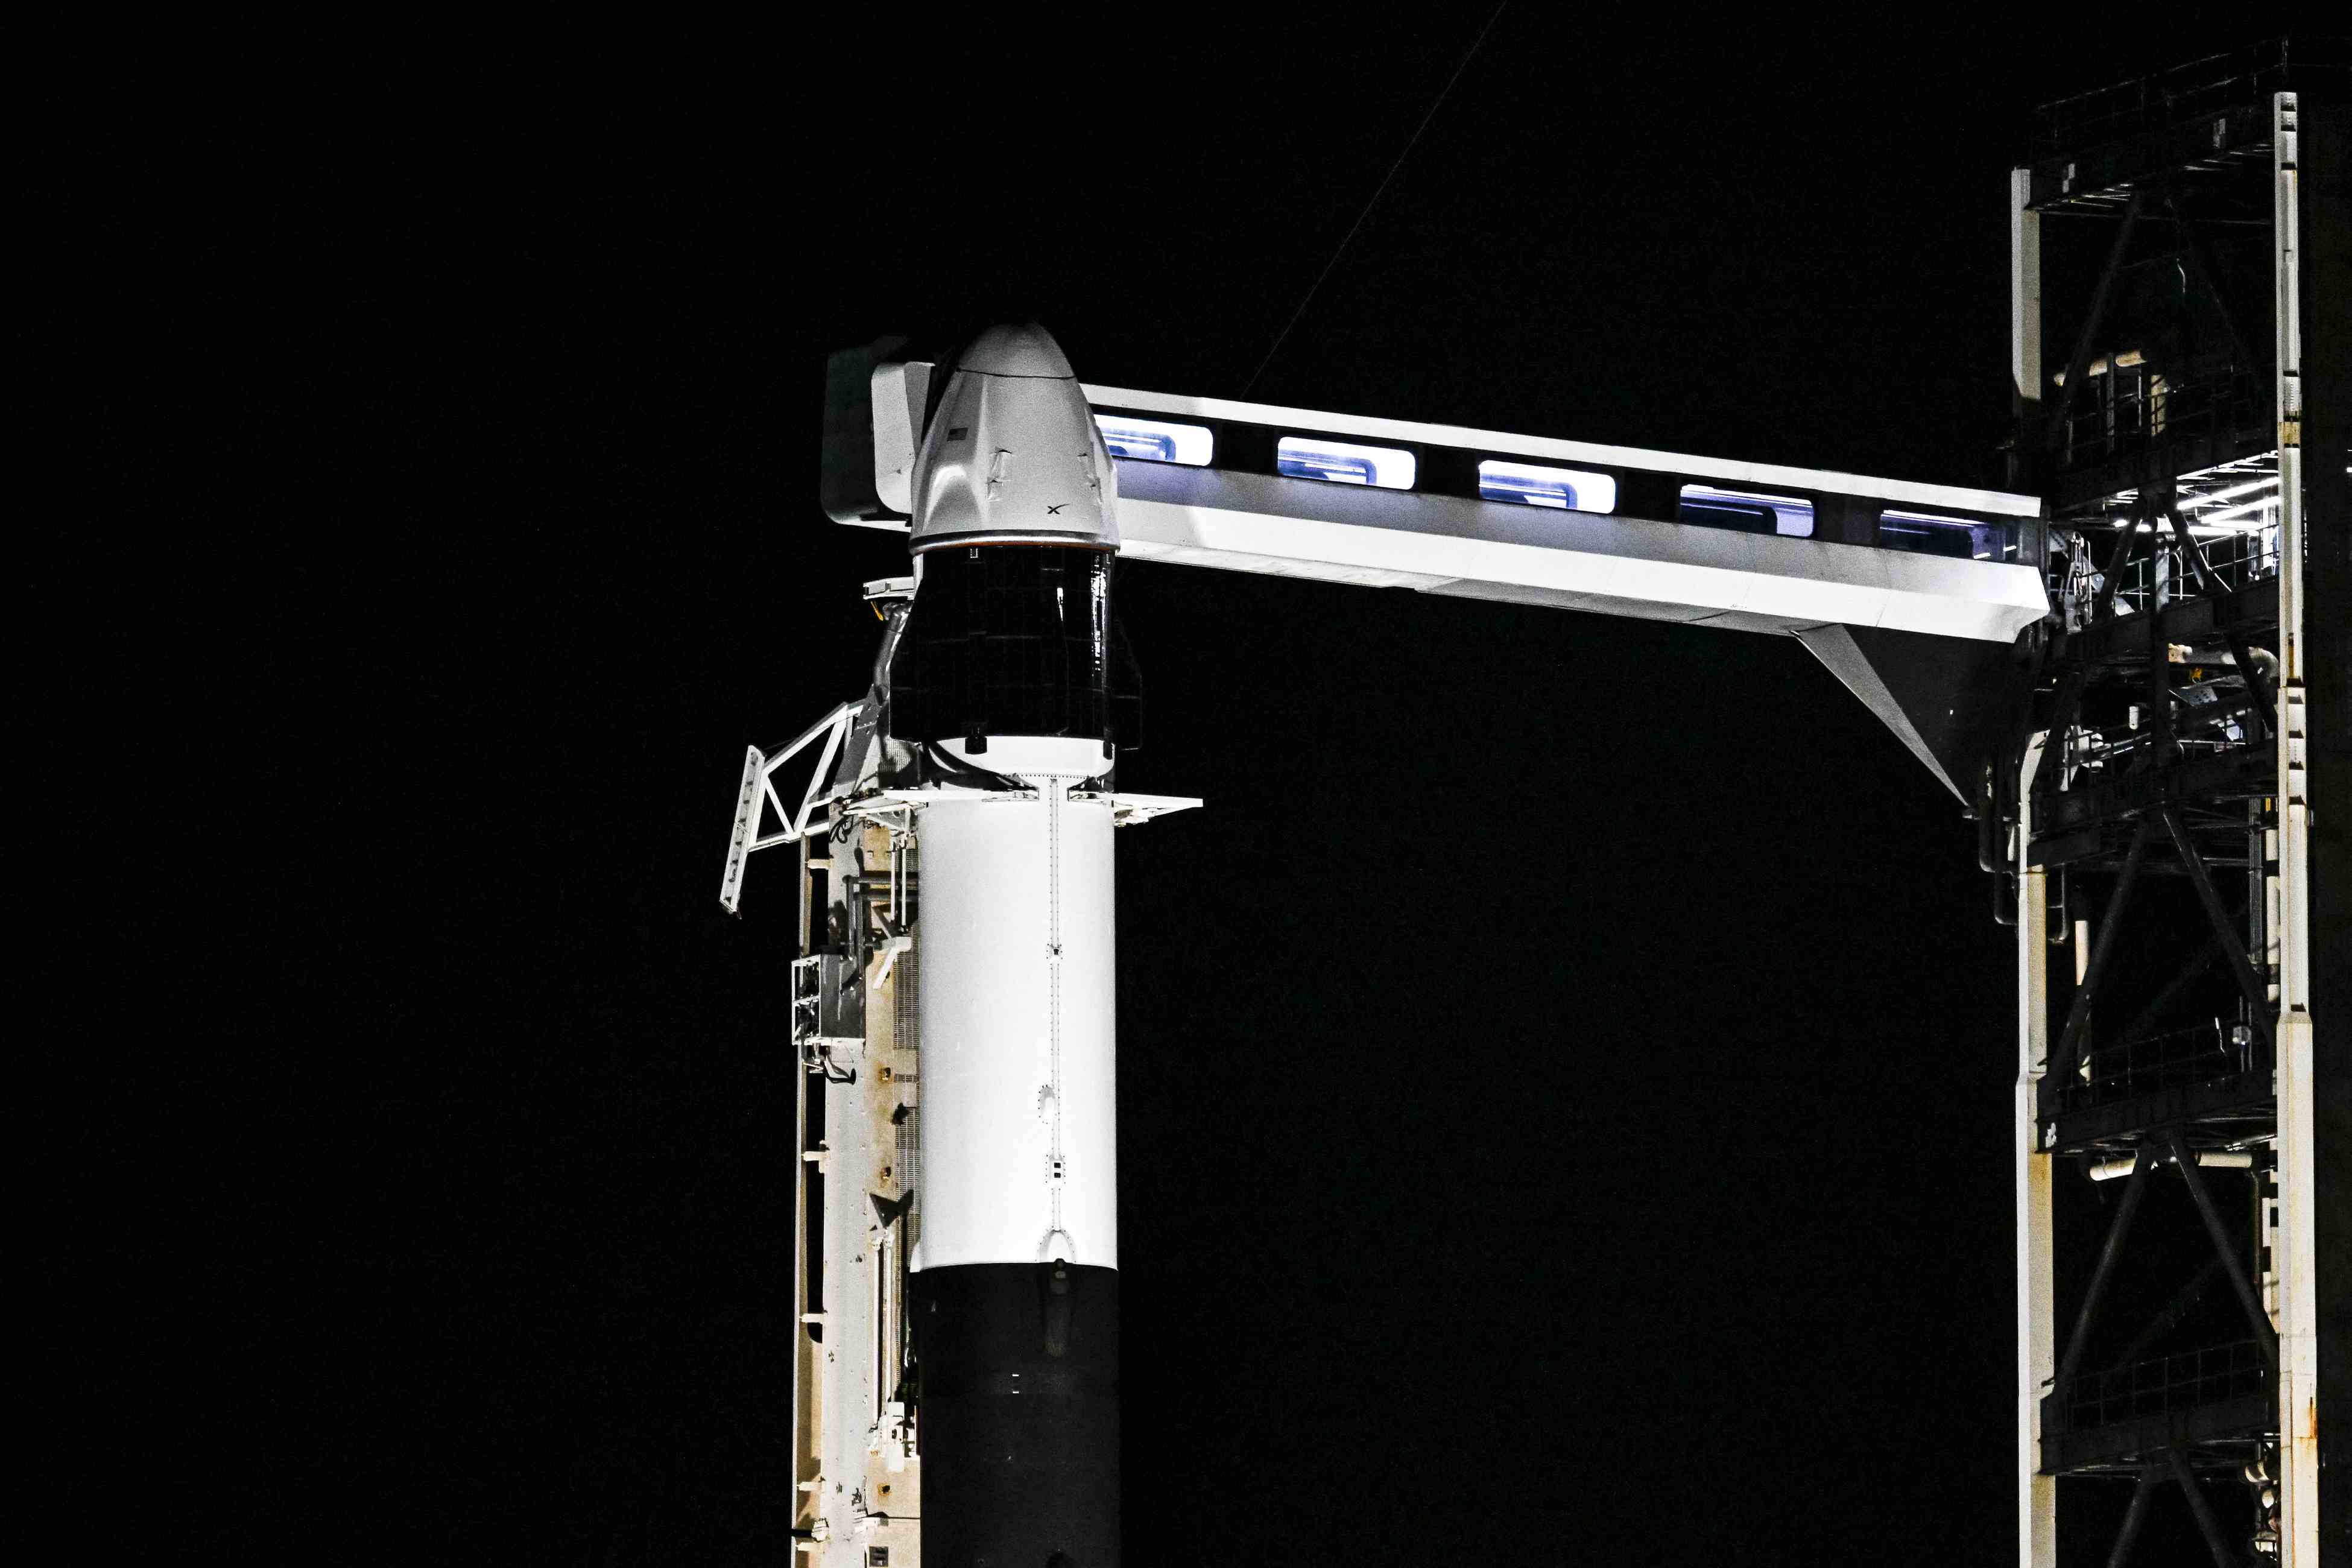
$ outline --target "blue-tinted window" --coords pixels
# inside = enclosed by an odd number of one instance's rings
[[[1814,532],[1814,510],[1811,501],[1797,497],[1727,489],[1705,485],[1683,485],[1677,503],[1676,521],[1696,525],[1808,538]]]
[[[1416,469],[1415,454],[1406,449],[1362,445],[1317,437],[1284,436],[1277,441],[1276,469],[1284,476],[1407,490],[1413,485]]]
[[[1876,539],[1881,547],[1961,559],[1997,559],[2001,555],[2001,528],[1977,520],[1891,510],[1882,511]]]
[[[1113,457],[1203,467],[1212,460],[1214,444],[1213,433],[1204,426],[1167,422],[1124,415],[1096,413],[1095,419]]]
[[[1480,495],[1483,499],[1543,507],[1606,513],[1615,510],[1617,482],[1612,475],[1503,460],[1484,460],[1478,466]]]

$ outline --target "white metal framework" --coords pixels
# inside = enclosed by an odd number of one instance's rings
[[[2313,1031],[2310,1009],[2310,868],[2305,656],[2300,218],[2296,93],[2280,92],[2273,104],[2280,560],[2277,741],[2278,1133],[2279,1392],[2282,1476],[2281,1561],[2284,1568],[2317,1568],[2320,1552],[2315,1220],[2313,1152]]]
[[[730,914],[738,911],[746,858],[753,851],[797,842],[805,835],[845,735],[858,710],[855,703],[843,703],[771,756],[751,746],[748,750],[719,900]],[[823,743],[809,785],[796,809],[786,807],[772,781],[776,772],[822,738]],[[767,806],[772,805],[783,825],[778,831],[761,832]]]

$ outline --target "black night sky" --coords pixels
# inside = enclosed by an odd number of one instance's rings
[[[754,861],[741,921],[714,900],[743,745],[781,740],[864,685],[876,630],[858,582],[905,569],[895,537],[829,525],[815,504],[822,356],[889,331],[953,342],[995,319],[1042,320],[1088,381],[1236,397],[1486,19],[1486,10],[963,7],[416,13],[325,25],[309,6],[49,10],[18,39],[8,115],[10,858],[22,931],[9,1156],[14,1299],[34,1335],[12,1381],[18,1523],[59,1561],[785,1563],[793,1068],[784,1018],[793,892],[782,856]],[[1149,734],[1120,782],[1210,805],[1121,837],[1121,1084],[1129,1563],[2007,1562],[2011,1549],[2011,957],[1958,805],[1794,642],[1378,591],[1127,564],[1118,591],[1146,681]],[[1522,4],[1508,9],[1251,394],[1258,400],[1990,486],[2008,413],[2005,184],[2036,102],[2278,32],[2289,10],[2234,7],[2230,29],[2053,12],[2022,31],[1971,8],[1721,26],[1703,9],[1622,17]]]

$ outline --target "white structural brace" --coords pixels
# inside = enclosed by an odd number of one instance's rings
[[[752,851],[797,841],[805,834],[845,734],[859,710],[856,703],[842,703],[772,756],[748,747],[737,809],[722,883],[721,902],[730,914],[737,912],[746,858]],[[821,738],[824,742],[803,798],[796,810],[786,806],[772,784],[775,771]],[[779,832],[763,835],[759,831],[767,805],[772,804],[784,826]]]
[[[1666,521],[1123,460],[1118,467],[1124,556],[1760,632],[1794,632],[1831,623],[1873,626],[2007,644],[2046,612],[2046,597],[2037,573],[2019,564],[1936,557],[1809,539],[1744,533]]]
[[[1122,553],[1131,557],[1757,631],[1791,632],[1825,624],[1857,625],[2006,643],[2048,609],[2040,573],[2031,564],[1945,557],[1599,512],[1532,507],[1372,485],[1339,484],[1126,458],[1118,463]],[[1421,423],[1092,385],[1086,392],[1093,405],[1534,460],[1666,474],[1727,486],[1864,497],[1905,506],[2027,520],[2042,510],[2033,497]]]
[[[2047,1071],[2049,1048],[2047,872],[2031,859],[2032,785],[2048,740],[2046,731],[2033,735],[2021,763],[2015,834],[2018,1069],[2014,1084],[2013,1152],[2014,1165],[2017,1357],[2015,1470],[2019,1568],[2056,1568],[2057,1478],[2044,1472],[2041,1461],[2042,1401],[2053,1384],[2056,1370],[2054,1241],[2052,1157],[2042,1151],[2036,1123],[2039,1084]]]
[[[2297,94],[2273,95],[2273,224],[2280,509],[2277,851],[2278,1014],[2276,1026],[2280,1305],[2281,1568],[2318,1568],[2321,1548],[2319,1434],[2317,1428],[2318,1332],[2314,1092],[2314,1030],[2311,1010],[2311,826],[2304,611],[2305,533],[2302,447],[2300,195]],[[2343,1531],[2350,1521],[2328,1521],[2329,1528]]]
[[[2048,610],[2038,563],[1939,555],[1780,532],[1753,533],[1617,511],[1614,474],[1672,477],[1686,493],[1811,508],[1786,492],[1852,501],[1934,524],[2037,519],[2042,502],[2029,496],[1454,426],[1088,384],[1084,395],[1097,410],[1255,427],[1334,452],[1400,459],[1393,470],[1371,468],[1352,482],[1244,471],[1171,449],[1171,460],[1117,459],[1120,554],[1135,558],[1762,632],[1795,632],[1834,624],[2007,644]],[[1367,444],[1388,442],[1514,465],[1580,465],[1607,498],[1598,509],[1522,504],[1416,488],[1412,451]],[[907,499],[908,389],[922,384],[931,367],[884,365],[874,375],[876,491],[893,508]],[[1211,445],[1208,429],[1171,422],[1171,440]],[[881,517],[866,525],[903,530],[905,520]]]

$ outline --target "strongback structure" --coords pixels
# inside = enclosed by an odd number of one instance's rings
[[[2017,933],[2018,1534],[2021,1563],[2130,1563],[2168,1533],[2222,1562],[2352,1568],[2352,134],[2341,69],[2272,47],[2047,110],[2033,163],[2011,179],[2016,435],[2008,489],[1990,491],[1081,384],[1040,328],[999,328],[937,363],[892,339],[835,355],[828,372],[824,500],[835,521],[908,533],[914,574],[866,584],[882,632],[872,687],[784,746],[747,754],[721,897],[734,910],[752,851],[797,847],[803,912],[791,1025],[803,1072],[794,1380],[796,1548],[820,1568],[1018,1563],[1090,1568],[1117,1562],[1118,1331],[1112,831],[1199,802],[1118,793],[1111,763],[1138,731],[1139,687],[1111,605],[1118,556],[1796,636],[1972,811],[1998,916]]]
[[[2011,175],[2013,486],[2041,493],[2052,617],[2024,639],[2032,689],[1983,780],[1988,868],[2011,861],[2000,905],[2017,929],[2020,1024],[2017,1102],[2020,1562],[2134,1562],[2161,1528],[2195,1534],[2218,1563],[2275,1560],[2304,1568],[2352,1561],[2352,171],[2344,57],[2271,46],[2051,106],[2041,114],[2033,162]]]

